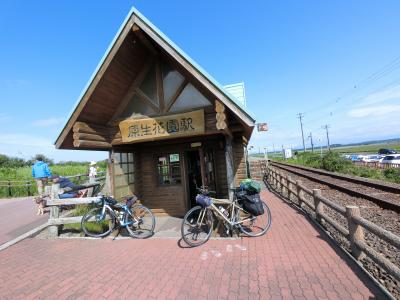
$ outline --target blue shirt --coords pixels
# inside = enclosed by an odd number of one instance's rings
[[[42,161],[37,161],[32,167],[32,174],[33,178],[37,179],[42,178],[46,178],[51,176],[51,172],[47,164],[48,163],[46,163]]]

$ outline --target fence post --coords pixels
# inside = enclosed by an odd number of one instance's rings
[[[276,174],[274,168],[272,171],[271,169],[271,174],[272,182],[271,182],[273,187],[276,188]]]
[[[301,189],[300,185],[303,183],[299,180],[296,180],[296,184],[297,192],[298,203],[301,208],[304,208],[304,193],[303,189]]]
[[[30,186],[30,182],[28,181],[26,181],[27,192],[28,196],[31,196]]]
[[[349,236],[351,248],[351,252],[354,257],[358,260],[361,260],[366,255],[356,246],[355,242],[364,243],[364,232],[362,226],[359,225],[353,221],[353,217],[355,216],[360,217],[360,211],[359,207],[355,206],[346,206],[346,212],[348,224],[349,232]]]
[[[57,199],[59,198],[58,193],[60,188],[60,184],[53,184],[51,187],[51,199]],[[50,220],[59,218],[59,207],[57,206],[51,206],[50,211]],[[58,237],[58,225],[52,225],[50,226],[49,227],[49,235],[54,238],[57,237]]]
[[[277,171],[277,190],[281,191],[280,192],[281,194],[282,190],[282,177],[280,171]]]
[[[291,196],[292,192],[291,191],[292,185],[291,180],[292,180],[290,175],[288,175],[286,179],[287,185],[287,187],[288,199],[291,200]]]
[[[324,205],[322,201],[320,201],[321,192],[320,189],[313,189],[313,194],[315,209],[316,219],[320,224],[324,225],[324,221],[322,217],[322,215],[324,211]]]
[[[8,184],[8,196],[11,197],[12,195],[11,186],[11,182],[9,179]]]

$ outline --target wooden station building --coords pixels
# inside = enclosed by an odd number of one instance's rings
[[[142,15],[136,9],[132,8],[79,99],[73,111],[55,143],[57,149],[105,150],[110,152],[109,168],[112,193],[117,199],[133,194],[139,195],[140,200],[157,214],[181,216],[195,204],[196,186],[206,185],[211,190],[217,191],[217,197],[230,197],[229,187],[237,186],[239,181],[246,178],[246,163],[245,148],[253,130],[255,120],[240,103]]]

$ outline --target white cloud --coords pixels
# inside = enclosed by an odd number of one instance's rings
[[[356,118],[374,117],[378,117],[385,116],[390,114],[395,113],[400,111],[400,105],[378,105],[380,106],[375,106],[356,108],[353,109],[348,112],[348,116]]]
[[[34,126],[41,127],[48,127],[56,125],[58,125],[64,122],[65,119],[63,118],[59,118],[51,117],[51,118],[36,120],[32,122],[33,127]]]
[[[395,86],[379,92],[373,93],[369,95],[362,99],[361,104],[362,105],[366,105],[379,103],[395,99],[400,99],[400,85],[396,85],[398,86]]]
[[[37,147],[54,147],[51,140],[41,137],[25,134],[0,134],[0,145],[16,145],[20,146]]]

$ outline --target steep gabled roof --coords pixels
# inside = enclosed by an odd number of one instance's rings
[[[134,24],[142,30],[157,44],[170,55],[184,68],[192,74],[235,114],[239,118],[249,127],[254,126],[255,119],[246,108],[242,106],[241,102],[231,94],[219,83],[164,34],[153,24],[136,9],[133,6],[113,39],[88,82],[83,90],[76,103],[55,143],[58,149],[66,137],[73,124],[77,119],[77,115],[89,98],[94,89],[107,68],[113,56],[121,45],[122,41]]]

